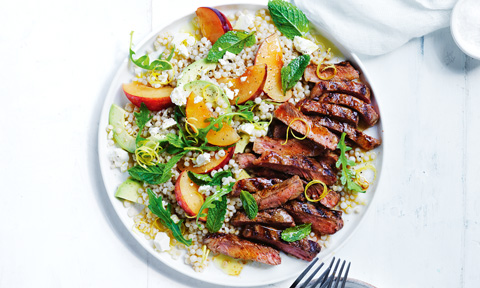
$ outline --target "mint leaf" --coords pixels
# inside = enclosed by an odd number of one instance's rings
[[[206,185],[212,181],[212,177],[211,177],[207,174],[199,174],[189,171],[188,170],[187,174],[191,181],[198,185],[203,186],[201,185]]]
[[[283,231],[282,230],[281,237],[282,239],[287,242],[292,242],[300,240],[308,236],[311,232],[311,223],[306,223],[308,224],[304,224],[293,227],[288,228]]]
[[[141,136],[141,135],[146,124],[149,121],[154,117],[152,115],[150,118],[150,112],[146,106],[142,101],[140,108],[140,113],[134,111],[134,115],[136,119],[136,123],[139,129],[138,133],[137,134],[136,141],[137,149],[139,146],[139,142],[146,140],[146,139]]]
[[[249,219],[253,219],[257,216],[258,210],[258,206],[255,199],[249,192],[241,190],[240,199],[241,199],[243,208],[244,208],[245,212]]]
[[[161,184],[167,182],[171,177],[171,171],[173,167],[188,151],[184,151],[180,153],[171,157],[171,159],[166,163],[158,163],[154,166],[148,166],[144,167],[137,165],[129,169],[128,172],[132,178],[137,179],[135,180],[143,181],[149,184]]]
[[[243,31],[229,31],[218,38],[218,39],[212,47],[207,56],[206,60],[209,62],[218,62],[218,60],[223,58],[223,57],[227,51],[236,55],[238,54],[246,47],[252,46],[256,43],[255,32],[248,33]]]
[[[268,8],[273,21],[278,30],[284,34],[287,38],[292,39],[296,36],[302,36],[302,34],[309,31],[309,22],[307,18],[303,12],[292,4],[288,2],[281,0],[270,0],[268,3]]]
[[[219,231],[222,226],[224,222],[226,212],[227,208],[227,198],[226,196],[222,196],[220,200],[216,200],[216,201],[212,203],[215,205],[214,208],[209,209],[208,212],[207,216],[206,227],[210,233],[214,233]]]
[[[162,196],[156,197],[151,189],[146,189],[149,196],[149,203],[148,207],[152,213],[156,215],[160,220],[163,225],[172,231],[172,235],[174,236],[176,240],[185,245],[189,247],[192,243],[192,240],[188,240],[184,238],[181,232],[180,226],[182,222],[176,223],[171,219],[171,212],[170,214],[171,207],[169,203],[166,208],[163,207]]]
[[[306,68],[310,62],[310,55],[302,55],[292,60],[287,66],[285,66],[281,69],[281,73],[282,87],[284,94],[290,89],[292,89],[301,78]]]
[[[340,140],[337,145],[337,147],[341,152],[338,160],[336,163],[336,168],[342,168],[341,174],[341,178],[340,178],[342,185],[346,185],[346,188],[351,191],[363,193],[367,192],[358,184],[354,180],[355,176],[352,170],[347,168],[347,166],[355,166],[356,164],[355,162],[347,158],[345,155],[345,153],[353,148],[346,146],[345,139],[346,133],[344,132],[341,136]]]

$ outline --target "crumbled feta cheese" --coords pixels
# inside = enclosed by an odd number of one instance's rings
[[[179,221],[180,223],[180,220],[177,215],[173,214],[173,216],[172,214],[170,218],[174,221],[173,222],[177,224]]]
[[[241,131],[251,136],[255,129],[255,126],[251,123],[245,123],[243,124],[242,124],[237,128]]]
[[[195,103],[199,103],[203,101],[203,97],[199,95],[196,95],[194,99],[194,103],[197,104]]]
[[[250,27],[254,27],[254,24],[252,15],[248,14],[246,15],[242,13],[241,13],[236,22],[233,28],[235,30],[242,30],[247,31]]]
[[[231,100],[234,99],[235,95],[234,91],[230,90],[232,89],[227,88],[223,89],[225,90],[225,95],[226,93],[227,98]]]
[[[297,51],[303,54],[310,54],[312,53],[318,49],[318,45],[311,41],[298,36],[295,36],[294,39],[294,45]]]
[[[243,76],[245,77],[241,77],[240,80],[241,82],[245,82],[247,78],[247,76]]]
[[[128,152],[124,151],[123,149],[117,148],[115,149],[114,150],[114,161],[124,163],[122,162],[127,162],[129,160],[129,156]]]
[[[202,153],[204,154],[200,154],[196,159],[196,163],[195,167],[197,167],[205,165],[205,164],[210,162],[211,155],[209,154],[211,153]]]
[[[195,44],[196,40],[195,39],[192,35],[188,33],[180,32],[181,33],[176,33],[173,40],[172,39],[172,44],[174,44],[176,48],[177,47],[181,45],[185,46],[188,45],[190,46]]]
[[[160,128],[158,127],[150,127],[152,128],[148,128],[150,129],[148,130],[151,135],[155,135],[159,134],[160,130]]]
[[[188,94],[183,88],[184,87],[176,87],[171,93],[170,97],[173,103],[177,105],[178,106],[182,106],[186,105]]]
[[[234,60],[236,56],[236,55],[228,51],[227,51],[224,56],[223,59],[228,60]]]
[[[155,249],[161,252],[167,251],[170,250],[170,238],[167,233],[163,232],[158,232],[155,237],[154,242],[153,240]]]
[[[182,44],[181,44],[177,46],[176,45],[179,54],[185,57],[188,57],[189,55],[189,54],[188,50],[186,46]]]
[[[177,122],[173,119],[169,118],[164,121],[163,121],[162,125],[162,129],[167,129],[175,125],[176,125]]]

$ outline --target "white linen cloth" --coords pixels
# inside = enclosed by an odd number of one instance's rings
[[[401,46],[413,38],[422,36],[441,28],[449,26],[451,11],[457,0],[292,0],[293,4],[300,8],[312,22],[329,32],[344,46],[354,52],[369,55],[380,55],[391,51]]]

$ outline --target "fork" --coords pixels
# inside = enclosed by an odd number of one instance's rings
[[[337,270],[342,259],[338,259],[334,267],[335,260],[334,256],[329,266],[317,279],[309,288],[344,288],[345,286],[351,263],[349,262],[345,272],[342,277],[342,273],[345,267],[346,261],[344,260],[341,265],[340,270],[337,276],[335,276]],[[312,262],[299,276],[289,288],[303,288],[310,284],[313,278],[319,271],[324,265],[323,261],[306,280],[299,286],[297,286],[305,276],[314,266],[318,260],[316,257]]]

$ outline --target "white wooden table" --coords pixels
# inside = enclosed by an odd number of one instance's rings
[[[1,200],[0,205],[0,287],[209,287],[178,274],[147,254],[124,229],[106,197],[97,160],[97,127],[103,100],[116,69],[127,55],[129,32],[134,29],[137,42],[156,27],[186,13],[185,7],[192,11],[199,5],[208,6],[239,1],[184,1],[138,0],[74,1],[47,0],[43,1],[1,1],[0,6],[0,38],[1,76],[0,95],[3,107],[0,117],[1,148],[0,157]],[[449,31],[445,29],[412,41],[392,53],[378,57],[361,57],[376,86],[385,128],[385,159],[382,180],[372,207],[355,235],[337,255],[353,262],[351,276],[371,283],[379,287],[479,287],[480,231],[480,189],[477,182],[480,177],[480,154],[477,148],[480,144],[480,62],[467,57],[455,46]],[[273,286],[288,287],[290,281]]]

